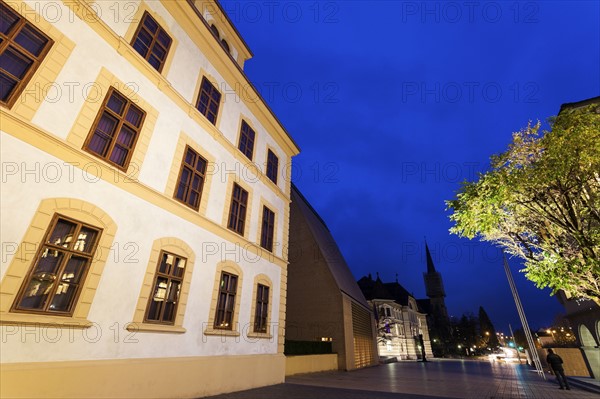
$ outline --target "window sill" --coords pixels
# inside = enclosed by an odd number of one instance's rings
[[[137,323],[133,322],[126,325],[126,330],[132,332],[148,332],[169,333],[184,334],[187,330],[181,326],[163,325],[159,324],[143,323]]]
[[[263,333],[249,332],[247,335],[248,338],[267,339],[272,339],[273,337],[271,334],[267,333]]]
[[[238,331],[221,329],[215,329],[209,328],[203,331],[205,335],[224,336],[230,336],[237,337],[241,335]]]
[[[81,329],[90,328],[94,323],[84,318],[77,318],[66,316],[59,316],[28,313],[2,313],[0,316],[0,325],[33,325],[40,326],[63,327]]]

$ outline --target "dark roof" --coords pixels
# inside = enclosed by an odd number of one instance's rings
[[[397,282],[389,283],[383,283],[378,276],[374,281],[370,275],[361,278],[358,282],[358,284],[364,295],[367,300],[382,299],[393,300],[399,304],[404,305],[408,305],[408,298],[412,296],[404,287]]]
[[[296,186],[292,184],[291,196],[292,202],[302,214],[314,238],[339,289],[369,310],[368,305],[338,246],[323,220],[300,192]]]
[[[412,296],[404,287],[397,282],[391,283],[385,283],[385,286],[390,293],[395,301],[402,305],[408,305],[408,298]]]
[[[600,104],[600,96],[596,97],[595,97],[571,103],[565,103],[561,105],[559,112],[559,114],[565,110],[568,109],[583,107],[588,105],[595,104]]]

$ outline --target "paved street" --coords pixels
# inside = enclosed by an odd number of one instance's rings
[[[385,399],[397,398],[418,399],[443,398],[503,399],[514,398],[559,399],[563,398],[584,399],[590,398],[599,399],[599,395],[573,387],[571,391],[559,390],[553,376],[547,374],[546,382],[527,366],[523,365],[470,361],[435,360],[426,363],[410,362],[393,363],[351,372],[332,372],[311,374],[289,377],[284,384],[211,397],[211,399]]]

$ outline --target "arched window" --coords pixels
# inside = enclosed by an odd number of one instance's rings
[[[184,333],[183,322],[189,291],[190,283],[196,255],[187,243],[176,237],[165,237],[154,240],[144,279],[145,283],[142,285],[133,317],[133,321],[128,328],[131,331],[139,331]]]
[[[109,215],[91,203],[72,198],[48,198],[41,202],[19,247],[25,249],[28,243],[36,243],[37,254],[14,256],[4,278],[0,284],[0,294],[3,299],[0,303],[0,321],[4,324],[69,324],[88,325],[92,323],[87,319],[117,228],[117,226]]]
[[[229,53],[230,53],[230,48],[226,40],[224,39],[222,39],[221,42],[221,44],[225,50]]]
[[[215,36],[219,39],[220,37],[220,35],[217,27],[213,24],[211,24],[210,27],[210,29]]]
[[[211,313],[204,334],[209,335],[228,335],[239,336],[239,323],[241,291],[243,276],[242,269],[234,262],[227,260],[219,263],[216,269],[211,306]]]
[[[579,326],[579,330],[581,342],[582,346],[589,347],[593,347],[597,345],[597,344],[592,334],[586,326],[582,324],[582,325]]]

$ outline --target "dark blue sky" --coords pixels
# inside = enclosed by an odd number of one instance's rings
[[[508,331],[508,322],[515,328],[521,326],[503,269],[500,251],[488,245],[448,235],[451,224],[443,201],[452,198],[461,180],[474,178],[488,167],[489,156],[505,149],[513,133],[533,121],[555,115],[561,104],[600,95],[600,6],[598,1],[536,1],[530,2],[310,1],[277,1],[221,2],[228,14],[255,54],[244,69],[303,151],[294,160],[294,182],[328,224],[356,278],[378,272],[384,281],[393,281],[397,272],[399,281],[418,298],[425,295],[422,273],[425,269],[424,239],[426,235],[437,268],[444,277],[449,313],[457,316],[484,306],[498,330]],[[562,309],[557,300],[516,272],[523,265],[516,259],[510,261],[531,328],[547,326]]]

